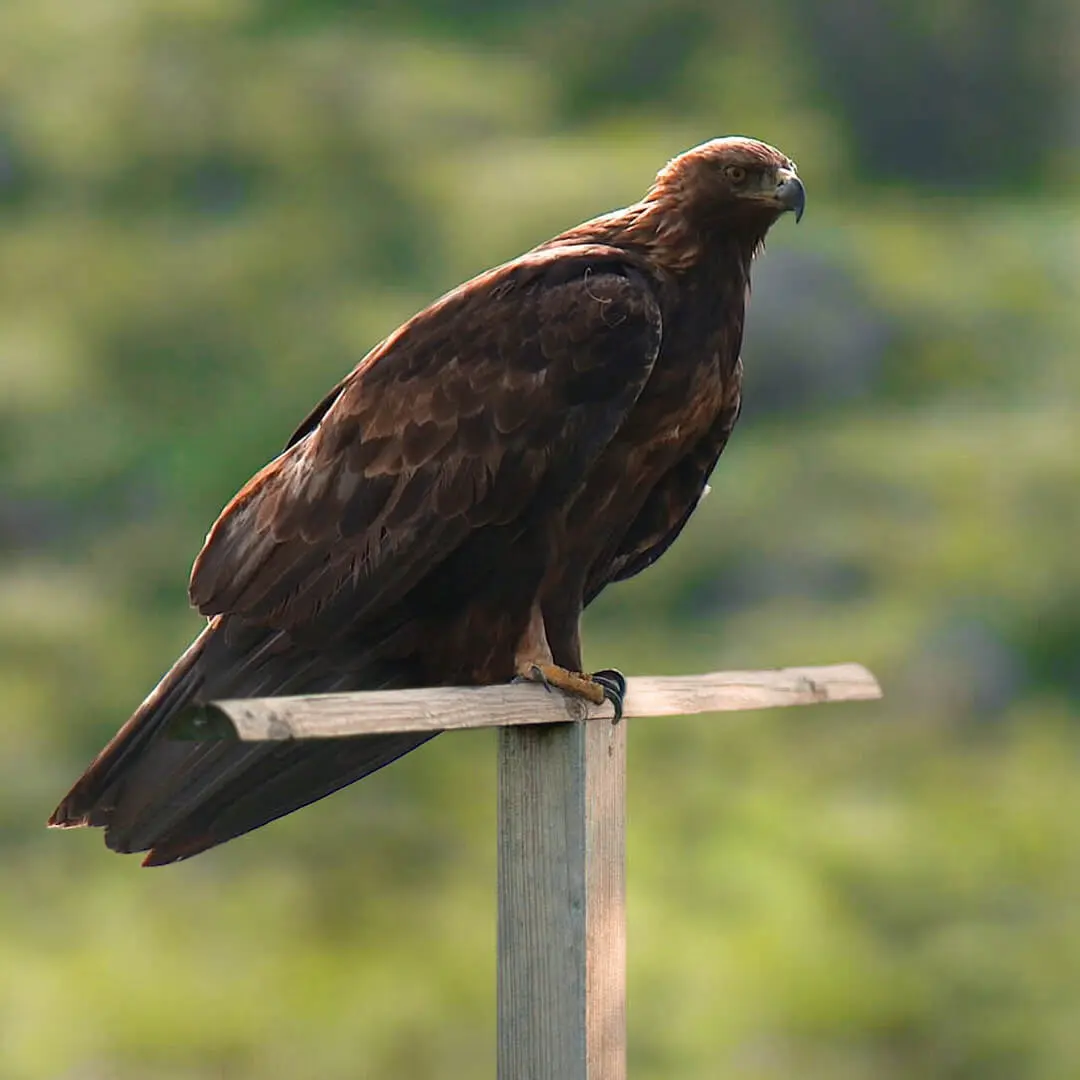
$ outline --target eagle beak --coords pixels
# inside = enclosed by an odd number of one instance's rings
[[[777,173],[778,183],[774,193],[777,201],[783,208],[794,212],[796,222],[800,221],[805,209],[806,195],[804,185],[795,172],[788,169],[779,169]]]

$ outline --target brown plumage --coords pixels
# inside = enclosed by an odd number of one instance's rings
[[[209,625],[63,799],[49,824],[103,826],[111,849],[147,852],[148,865],[184,859],[322,797],[386,764],[431,736],[406,735],[258,745],[176,742],[165,731],[182,714],[217,698],[543,678],[585,694],[618,698],[618,681],[566,674],[581,669],[579,624],[582,608],[610,582],[630,577],[654,562],[684,527],[739,415],[741,371],[739,356],[750,265],[773,222],[787,209],[801,215],[805,193],[790,161],[778,151],[751,139],[720,139],[671,160],[641,202],[584,224],[468,282],[425,309],[376,347],[308,416],[282,453],[245,485],[216,521],[193,568],[189,594]]]

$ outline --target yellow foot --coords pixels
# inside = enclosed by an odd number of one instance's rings
[[[532,663],[523,667],[519,674],[520,679],[540,683],[549,689],[555,688],[580,697],[599,706],[606,700],[612,702],[615,712],[615,721],[621,719],[626,688],[625,678],[618,671],[606,670],[592,675],[570,671],[556,665],[547,663]]]

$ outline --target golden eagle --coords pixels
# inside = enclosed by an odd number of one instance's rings
[[[145,851],[148,866],[185,859],[328,795],[412,750],[431,735],[404,734],[285,743],[185,742],[168,737],[175,718],[214,699],[412,686],[495,683],[523,677],[620,707],[625,684],[618,672],[581,675],[580,616],[607,584],[636,574],[661,556],[686,524],[736,421],[740,406],[740,351],[751,262],[781,213],[802,214],[806,193],[791,161],[771,146],[744,137],[709,141],[669,161],[640,202],[587,222],[460,286],[413,317],[369,353],[307,416],[282,452],[243,487],[213,525],[191,573],[190,598],[210,622],[63,799],[50,825],[104,827],[107,846],[119,852]]]

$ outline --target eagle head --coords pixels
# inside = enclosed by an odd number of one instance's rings
[[[684,152],[668,162],[660,172],[646,198],[667,222],[669,232],[681,234],[685,240],[717,232],[743,234],[756,246],[774,222],[789,210],[800,221],[805,208],[806,193],[794,163],[779,150],[765,143],[747,137],[725,137],[711,140]]]

